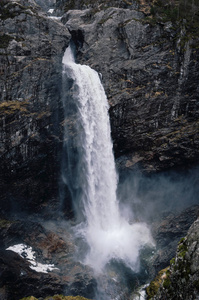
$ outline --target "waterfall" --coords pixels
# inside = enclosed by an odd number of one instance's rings
[[[82,214],[81,223],[77,228],[79,234],[84,238],[88,245],[89,249],[85,256],[84,263],[92,266],[96,272],[101,272],[106,264],[113,259],[121,260],[135,271],[139,268],[138,258],[140,249],[144,244],[152,242],[150,232],[146,224],[142,223],[129,224],[120,214],[118,201],[116,194],[118,180],[113,155],[108,112],[108,103],[104,90],[97,72],[88,66],[75,63],[71,47],[67,47],[63,59],[63,99],[65,110],[65,157],[68,165],[62,171],[63,180],[69,187],[73,200],[77,215]]]

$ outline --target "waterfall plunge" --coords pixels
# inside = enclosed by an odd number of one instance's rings
[[[116,194],[117,184],[117,174],[115,168],[110,129],[107,99],[104,90],[97,72],[85,65],[80,65],[75,63],[71,48],[68,46],[63,58],[63,85],[65,90],[70,90],[70,96],[63,96],[66,117],[65,124],[65,145],[67,149],[67,174],[63,173],[63,180],[68,183],[76,208],[78,214],[81,209],[85,220],[78,226],[78,231],[88,244],[89,250],[85,257],[84,263],[92,266],[96,272],[101,272],[106,264],[112,259],[121,260],[135,271],[138,271],[139,265],[139,250],[145,244],[152,244],[152,239],[147,224],[141,223],[130,224],[120,215],[118,202]],[[71,127],[76,129],[76,134],[72,132],[71,137],[68,137]],[[73,150],[74,143],[76,150]],[[75,160],[73,156],[77,156]]]

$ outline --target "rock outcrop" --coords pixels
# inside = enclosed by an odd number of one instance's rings
[[[152,259],[152,266],[149,271],[150,271],[150,276],[154,277],[157,273],[168,266],[168,262],[176,255],[176,249],[179,242],[181,238],[185,237],[190,227],[197,219],[199,215],[199,205],[186,209],[182,213],[178,214],[169,215],[159,222],[155,222],[152,225],[152,232],[154,239],[156,243],[156,252]]]
[[[154,288],[153,290],[154,284],[148,289],[148,299],[174,299],[178,300],[182,299],[184,300],[199,299],[199,280],[198,282],[199,274],[199,263],[198,259],[199,243],[199,220],[198,218],[190,228],[186,237],[180,240],[177,249],[176,257],[171,260],[170,265],[166,272],[162,274],[160,282],[160,286],[158,290],[153,294]]]

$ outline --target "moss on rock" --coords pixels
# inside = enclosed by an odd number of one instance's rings
[[[12,101],[5,101],[0,103],[0,117],[3,113],[3,115],[8,115],[13,114],[17,112],[27,113],[28,112],[27,108],[28,102],[26,101],[22,101],[14,100]]]
[[[163,282],[167,277],[166,273],[168,269],[168,267],[160,271],[153,281],[152,280],[149,286],[148,286],[146,290],[147,294],[147,299],[150,299],[154,297],[157,293],[160,287]]]

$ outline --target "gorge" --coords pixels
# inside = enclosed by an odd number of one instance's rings
[[[30,296],[43,299],[58,294],[88,297],[92,299],[139,299],[138,288],[153,279],[161,269],[167,268],[178,251],[176,258],[166,275],[167,281],[162,280],[162,285],[156,296],[151,286],[148,298],[159,299],[164,296],[172,299],[176,281],[179,287],[179,294],[175,294],[175,298],[194,299],[198,296],[198,266],[196,262],[198,222],[194,222],[198,216],[198,68],[197,1],[194,1],[194,11],[187,5],[187,15],[182,14],[184,2],[180,1],[164,4],[160,1],[77,1],[3,0],[0,4],[0,75],[1,165],[0,184],[1,190],[0,209],[0,255],[0,298],[17,300]],[[25,251],[21,256],[9,250],[13,245],[23,245],[24,249],[33,249],[36,263],[55,267],[45,274],[31,269],[30,262],[25,260]],[[76,50],[76,63],[66,55],[69,44]],[[144,244],[151,240],[149,226],[156,248],[144,248]],[[114,153],[110,141],[110,129],[106,119],[109,112]],[[186,272],[180,269],[182,260],[187,267]],[[86,109],[80,98],[90,104]],[[113,152],[116,161],[117,178],[113,159]],[[188,231],[188,236],[177,246],[180,239],[185,237]],[[181,11],[175,15],[179,4]],[[90,88],[87,83],[92,78],[92,83]],[[100,80],[105,90],[107,100],[101,85]],[[140,273],[137,267],[140,260]],[[189,8],[192,14],[190,19]]]

